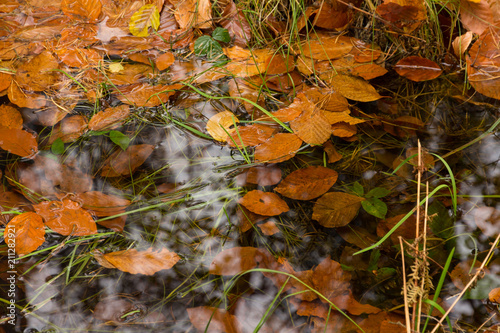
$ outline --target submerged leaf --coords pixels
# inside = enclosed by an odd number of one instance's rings
[[[211,274],[227,276],[235,275],[257,267],[266,268],[266,263],[273,259],[269,252],[253,247],[234,247],[222,251],[217,254],[210,265],[209,272]]]
[[[101,177],[116,177],[130,175],[134,173],[136,169],[144,163],[146,159],[150,156],[154,149],[154,145],[142,144],[130,146],[124,151],[120,149],[107,158],[102,168],[101,173]]]
[[[294,134],[282,133],[278,133],[272,137],[262,144],[256,147],[255,151],[254,156],[256,162],[263,162],[276,163],[285,161],[295,156],[296,153],[302,144],[302,140],[298,136]]]
[[[319,166],[313,166],[306,168],[297,170],[288,175],[274,190],[286,197],[298,200],[310,200],[318,197],[322,195],[334,185],[338,176],[337,172],[331,169]]]
[[[327,193],[317,200],[315,206],[314,204],[312,219],[318,221],[321,225],[329,228],[345,226],[355,218],[361,206],[361,203],[364,199],[360,197],[341,192],[330,192],[332,193]]]
[[[240,122],[233,113],[229,111],[224,111],[216,114],[209,119],[206,126],[206,130],[215,140],[219,141],[224,142],[228,140],[228,134],[234,133],[234,129],[231,129],[231,127]]]
[[[155,30],[157,30],[160,24],[160,15],[157,7],[153,3],[144,5],[131,16],[129,23],[129,29],[132,35],[139,37],[145,37],[149,36],[149,27],[151,27]]]
[[[285,201],[284,201],[277,195],[273,193],[268,193],[258,190],[254,190],[247,193],[244,197],[239,200],[239,203],[252,212],[261,215],[267,216],[271,216],[280,215],[281,213],[289,211],[289,208]]]
[[[33,212],[27,212],[16,216],[6,225],[4,233],[5,241],[6,245],[15,244],[15,251],[18,256],[22,256],[30,253],[36,250],[39,246],[43,244],[45,240],[45,228],[41,216]]]

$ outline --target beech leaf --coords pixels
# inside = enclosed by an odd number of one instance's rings
[[[145,37],[149,36],[149,27],[151,27],[157,31],[160,24],[160,15],[157,7],[153,3],[144,5],[131,16],[129,23],[129,29],[132,35],[139,37]]]
[[[332,193],[327,193],[317,200],[313,208],[313,212],[312,219],[318,221],[322,226],[330,228],[344,226],[351,222],[357,214],[361,206],[361,202],[365,199],[360,197],[341,192],[330,192]]]
[[[36,250],[45,240],[45,228],[41,216],[33,212],[27,212],[16,216],[8,223],[5,229],[4,236],[7,244],[15,244],[15,248],[17,256],[22,256],[30,253]]]
[[[289,208],[285,201],[279,198],[279,196],[273,193],[268,193],[258,190],[254,190],[247,193],[244,197],[239,200],[239,203],[252,212],[260,215],[269,216],[274,216],[289,211]]]
[[[320,166],[313,166],[297,170],[288,175],[274,190],[286,197],[298,200],[310,200],[318,197],[322,195],[330,189],[336,181],[338,176],[337,172],[328,168]]]

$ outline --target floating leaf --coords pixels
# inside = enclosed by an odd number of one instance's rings
[[[344,122],[339,122],[332,125],[332,135],[343,138],[349,138],[353,136],[357,133],[356,127],[353,125],[348,124]]]
[[[328,157],[328,163],[334,163],[340,160],[343,156],[339,153],[338,153],[333,144],[331,141],[328,141],[324,143],[323,147]]]
[[[73,47],[69,48],[59,48],[55,51],[59,59],[65,64],[71,67],[84,68],[93,66],[97,66],[103,62],[103,55],[99,52],[93,49],[76,48]]]
[[[500,303],[500,288],[495,288],[491,290],[488,295],[488,298],[490,302],[498,304]]]
[[[34,156],[38,151],[38,145],[36,140],[36,136],[24,130],[20,129],[11,129],[3,127],[0,127],[0,148],[1,148],[11,153],[23,157],[30,158]]]
[[[461,58],[469,47],[472,41],[473,35],[474,34],[470,31],[469,31],[464,34],[460,36],[458,36],[454,39],[452,44],[454,52],[457,57],[457,58]]]
[[[52,144],[55,140],[60,139],[63,143],[74,142],[84,134],[88,127],[87,124],[87,118],[82,115],[71,115],[73,116],[66,117],[54,127],[50,135],[48,144]]]
[[[110,128],[114,128],[120,125],[127,119],[130,114],[130,109],[129,105],[118,105],[120,106],[112,107],[108,108],[102,111],[97,112],[90,120],[88,124],[88,129],[95,131],[105,130]],[[110,132],[111,141],[113,139]],[[126,149],[127,145],[121,149]]]
[[[6,245],[15,244],[15,251],[18,256],[22,256],[30,253],[36,250],[39,246],[43,244],[45,240],[45,228],[41,216],[32,212],[27,212],[16,216],[9,222],[5,228],[4,234]]]
[[[474,221],[478,228],[488,237],[495,237],[500,231],[500,210],[498,210],[493,207],[489,207],[485,206],[486,207],[481,207],[474,209]]]
[[[382,98],[371,84],[360,78],[348,75],[340,74],[329,74],[325,76],[321,75],[319,76],[330,84],[334,89],[346,98],[357,101],[364,102],[368,102],[377,100]]]
[[[144,251],[138,251],[135,249],[113,252],[100,255],[99,254],[95,255],[96,260],[103,266],[109,268],[115,268],[128,273],[137,274],[152,275],[159,271],[172,268],[181,258],[175,253],[164,248],[158,251],[157,251],[150,248]]]
[[[117,94],[117,98],[125,104],[149,107],[157,106],[167,102],[170,96],[174,95],[178,89],[184,87],[180,84],[168,85],[161,85],[153,86],[147,83],[137,83],[118,89],[121,91]]]
[[[228,133],[230,134],[235,130],[229,128],[238,123],[239,121],[233,113],[229,111],[224,111],[216,114],[209,119],[206,126],[206,130],[214,139],[218,141],[225,142],[228,138]]]
[[[329,124],[335,124],[340,122],[344,122],[350,124],[350,125],[354,125],[365,122],[365,120],[355,118],[349,115],[351,111],[347,110],[346,111],[338,112],[329,112],[325,111],[324,114],[325,118],[327,119]]]
[[[274,190],[286,197],[298,200],[310,200],[319,197],[328,191],[335,183],[338,177],[337,172],[331,169],[320,166],[313,166],[297,170],[288,175]]]
[[[319,108],[326,111],[335,112],[340,112],[348,110],[349,104],[346,98],[339,93],[329,89],[322,89],[315,87],[303,90],[303,92],[309,100],[315,104]]]
[[[44,107],[47,102],[45,96],[40,94],[26,92],[20,89],[17,83],[14,80],[10,85],[8,89],[8,96],[10,101],[17,106],[22,108],[39,109]]]
[[[331,132],[330,124],[321,109],[316,108],[312,102],[308,101],[306,108],[303,111],[301,115],[290,122],[290,126],[296,135],[305,142],[310,144],[317,145],[322,144],[330,138]]]
[[[302,140],[298,136],[294,134],[282,133],[278,133],[272,137],[262,144],[256,147],[254,154],[254,158],[256,162],[262,162],[277,163],[285,161],[295,156],[296,153],[299,149],[302,144]]]
[[[425,81],[434,79],[441,75],[442,71],[436,63],[428,59],[423,58],[416,56],[412,56],[401,59],[395,66],[395,70],[398,74],[411,80],[417,82]]]
[[[211,4],[210,0],[171,0],[169,1],[175,8],[174,15],[181,29],[188,29],[192,28],[209,29],[211,26],[211,22],[212,18],[211,13]]]
[[[21,113],[15,108],[11,106],[7,105],[0,105],[0,127],[4,127],[10,129],[22,129],[23,123],[23,119]]]
[[[101,173],[101,177],[116,177],[130,175],[140,166],[144,163],[146,159],[150,156],[154,149],[154,145],[144,144],[130,146],[124,151],[120,149],[107,158],[102,168]]]
[[[59,66],[58,62],[51,52],[46,50],[18,67],[14,80],[23,88],[32,91],[42,91],[53,86],[59,79],[60,73],[53,70],[58,68]]]
[[[97,230],[96,224],[90,214],[86,210],[82,209],[78,203],[68,199],[64,199],[61,201],[44,201],[33,206],[38,215],[43,217],[46,226],[50,228],[54,231],[62,235],[66,236],[70,235],[75,236],[82,236],[96,234]]]
[[[155,61],[156,67],[161,71],[162,71],[168,68],[175,62],[175,58],[172,52],[167,52],[159,56]]]
[[[244,197],[239,200],[239,203],[252,212],[261,215],[267,216],[271,216],[280,215],[281,213],[289,211],[289,208],[285,201],[279,198],[279,196],[273,193],[269,193],[258,190],[254,190],[247,193]]]
[[[100,0],[62,0],[61,4],[61,8],[65,15],[78,20],[87,20],[93,22],[97,21],[101,13],[102,7]]]
[[[125,212],[127,207],[132,203],[128,200],[113,195],[107,194],[97,191],[89,191],[89,192],[74,194],[69,197],[74,201],[76,201],[82,204],[82,208],[87,210],[99,217],[105,217],[120,214]]]
[[[219,252],[213,260],[209,268],[209,273],[215,275],[232,276],[244,272],[257,267],[267,268],[266,263],[273,259],[268,251],[252,247],[233,247]]]
[[[322,226],[330,228],[344,226],[351,222],[357,214],[361,206],[361,203],[364,199],[360,197],[341,192],[330,192],[332,193],[327,193],[317,200],[314,206],[313,211],[312,219],[318,221]]]
[[[393,25],[409,34],[416,29],[426,18],[426,9],[423,1],[415,0],[385,0],[383,3],[377,6],[376,13],[389,23],[389,29]]]
[[[145,37],[149,36],[149,27],[151,27],[157,31],[160,24],[160,15],[157,7],[153,4],[145,4],[135,12],[130,19],[129,24],[129,30],[134,36],[141,37]]]
[[[244,126],[238,127],[237,126],[236,130],[230,132],[230,136],[227,138],[228,145],[231,147],[236,147],[235,142],[239,147],[248,146],[256,146],[264,142],[268,139],[277,131],[276,128],[264,125],[258,124]]]
[[[320,35],[318,40],[308,40],[304,42],[300,45],[301,55],[318,60],[327,60],[339,58],[346,54],[350,52],[353,47],[350,37],[340,36],[336,36]]]
[[[250,25],[247,20],[244,13],[239,9],[237,7],[235,3],[231,0],[226,6],[222,14],[223,18],[220,23],[223,28],[227,29],[227,30],[232,39],[233,38],[236,45],[243,47],[247,46],[248,43],[251,39],[251,34],[252,30]]]
[[[484,0],[474,1],[466,0],[462,0],[459,2],[460,20],[465,28],[473,33],[480,35],[493,25],[489,22],[493,22],[496,20],[495,15],[492,10],[488,1]]]
[[[56,155],[60,155],[64,153],[65,149],[65,146],[63,141],[59,138],[55,139],[57,140],[54,140],[51,146],[51,152]]]
[[[121,149],[125,151],[129,146],[130,140],[130,138],[124,134],[118,131],[110,131],[109,136],[111,141],[120,147]]]
[[[256,225],[259,227],[264,235],[270,236],[280,232],[280,230],[277,226],[275,222],[271,221],[268,221],[268,222]]]

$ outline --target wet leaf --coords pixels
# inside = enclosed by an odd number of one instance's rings
[[[119,150],[107,158],[101,170],[101,177],[112,177],[127,176],[133,174],[136,169],[144,163],[146,159],[150,156],[154,149],[154,145],[143,144],[129,146],[125,151]]]
[[[340,192],[330,192],[332,193],[327,193],[317,200],[314,206],[313,211],[312,219],[318,221],[321,225],[329,228],[345,226],[355,218],[361,206],[361,203],[364,199],[360,197]]]
[[[251,39],[251,34],[252,30],[244,14],[241,10],[237,8],[236,4],[231,0],[226,6],[222,15],[223,19],[220,23],[223,28],[227,29],[227,30],[232,39],[233,38],[236,45],[243,47],[247,46],[247,44]]]
[[[38,151],[38,146],[36,136],[24,130],[20,129],[11,129],[3,127],[0,127],[0,148],[18,156],[29,158],[33,157]]]
[[[211,22],[212,18],[211,13],[211,5],[210,0],[170,0],[169,2],[175,7],[174,14],[175,18],[179,24],[180,28],[185,29],[194,28],[207,29],[211,27]]]
[[[261,166],[253,167],[248,170],[247,174],[246,183],[257,184],[261,186],[268,186],[277,184],[281,181],[282,173],[281,169],[275,165],[269,165],[265,166]]]
[[[121,105],[114,107],[110,107],[102,111],[97,112],[90,120],[87,127],[91,130],[96,131],[104,130],[117,127],[123,123],[127,119],[130,114],[130,109],[129,105]],[[110,132],[111,141],[113,139]]]
[[[73,116],[66,117],[54,127],[50,135],[48,144],[52,144],[55,140],[60,139],[64,143],[73,142],[82,136],[87,130],[87,118],[82,115],[71,115]]]
[[[14,80],[10,85],[8,89],[8,97],[11,102],[19,107],[23,108],[38,109],[43,108],[46,104],[46,99],[44,95],[33,93],[25,92],[20,89],[17,83]]]
[[[319,35],[319,40],[308,40],[300,44],[301,55],[318,60],[327,60],[336,59],[341,57],[350,52],[353,47],[350,37],[340,36]]]
[[[33,206],[36,212],[43,217],[45,225],[54,231],[62,235],[66,236],[70,235],[75,236],[82,236],[96,234],[97,230],[96,224],[90,214],[86,210],[82,209],[78,203],[68,199],[64,199],[61,201],[44,201]]]
[[[416,56],[412,56],[401,59],[395,66],[395,70],[398,74],[411,80],[417,82],[425,81],[434,79],[441,75],[442,71],[436,63],[428,59],[423,58]]]
[[[461,0],[459,5],[460,17],[461,22],[466,29],[476,34],[482,34],[485,30],[489,28],[496,19],[493,15],[492,11],[489,4],[486,0],[473,1],[465,0]]]
[[[306,106],[301,115],[290,122],[290,126],[296,135],[305,142],[314,145],[321,145],[331,137],[331,130],[330,125],[322,110],[316,108],[313,102],[307,101]],[[306,100],[308,99],[304,96]]]
[[[124,134],[118,131],[112,130],[114,131],[110,131],[109,136],[111,141],[117,145],[123,150],[125,151],[129,146],[130,140],[130,138]]]
[[[15,251],[18,256],[22,256],[30,253],[36,250],[39,246],[43,244],[45,240],[45,228],[41,216],[32,212],[28,212],[15,216],[7,225],[4,234],[6,244],[15,244]]]
[[[118,89],[121,91],[117,93],[117,98],[125,104],[147,107],[152,107],[167,103],[169,97],[176,93],[176,90],[183,88],[182,84],[152,86],[146,83],[137,83]]]
[[[254,124],[245,126],[237,127],[236,130],[230,131],[230,135],[227,139],[228,145],[231,147],[236,147],[237,144],[240,147],[256,146],[264,142],[272,136],[278,129],[268,126],[259,124]]]
[[[109,326],[109,324],[118,325],[127,323],[129,318],[123,316],[128,313],[132,313],[135,311],[140,311],[138,307],[134,305],[131,301],[124,299],[116,299],[108,298],[98,302],[93,310],[94,316],[97,320],[105,321]]]
[[[32,91],[42,91],[54,85],[59,79],[60,73],[53,69],[58,69],[59,65],[56,59],[52,54],[52,53],[46,50],[18,67],[14,80],[23,88]]]
[[[218,27],[213,31],[212,36],[215,40],[225,43],[229,43],[231,41],[231,37],[227,29],[220,27]]]
[[[423,1],[415,0],[385,0],[383,4],[378,5],[376,11],[385,21],[389,22],[388,27],[393,28],[392,26],[401,29],[408,34],[418,28],[421,23],[427,18],[425,6]]]
[[[280,232],[280,230],[277,226],[275,222],[271,221],[268,221],[268,222],[256,225],[259,227],[264,235],[270,236]]]
[[[349,138],[354,136],[357,132],[356,126],[348,124],[344,122],[337,122],[339,123],[332,124],[331,129],[332,127],[332,135],[343,138]]]
[[[65,149],[65,146],[63,141],[59,138],[58,138],[52,143],[51,148],[51,152],[56,155],[60,155],[64,153]]]
[[[175,59],[173,53],[169,52],[167,52],[159,56],[155,61],[156,67],[161,71],[162,71],[170,67],[175,61]]]
[[[456,58],[461,58],[469,47],[472,41],[473,35],[474,34],[470,31],[469,31],[464,34],[460,36],[458,36],[454,39],[452,44],[454,52],[454,54],[458,57]]]
[[[269,193],[258,190],[254,190],[249,192],[242,198],[238,202],[246,208],[252,212],[260,215],[269,216],[274,216],[289,211],[289,208],[285,201],[279,198],[279,196],[273,193]]]
[[[303,90],[303,92],[309,100],[315,104],[319,108],[326,111],[335,112],[340,112],[348,110],[349,104],[346,98],[339,93],[332,90],[324,89],[314,87]]]
[[[325,76],[321,75],[319,76],[330,84],[334,89],[336,91],[348,99],[363,102],[368,102],[377,100],[382,98],[371,84],[360,78],[348,75],[340,74],[329,74]]]
[[[255,162],[260,162],[277,163],[285,161],[295,156],[296,153],[299,149],[302,144],[302,140],[295,134],[281,133],[276,134],[265,142],[255,148],[254,156]]]
[[[297,170],[288,175],[274,190],[286,197],[297,200],[310,200],[319,197],[328,191],[335,183],[338,177],[337,172],[331,169],[319,166],[313,166]]]
[[[488,297],[489,301],[493,303],[500,303],[500,288],[494,288],[489,292]]]
[[[136,249],[132,249],[108,253],[100,255],[95,255],[96,260],[103,266],[109,268],[115,268],[128,273],[137,274],[152,275],[159,271],[172,268],[181,258],[175,253],[163,248],[160,250],[154,250],[150,248],[144,251],[137,251]]]
[[[384,219],[387,213],[387,206],[384,202],[377,198],[373,197],[360,202],[364,210],[371,215],[381,219]]]
[[[200,332],[213,332],[236,333],[244,331],[243,326],[235,316],[222,309],[206,306],[200,306],[186,309],[192,325]]]
[[[350,116],[350,112],[351,111],[347,110],[346,111],[338,112],[324,112],[324,115],[327,120],[329,124],[335,124],[340,122],[344,122],[350,124],[350,125],[354,125],[365,122],[365,120],[364,120]]]
[[[228,133],[230,134],[235,131],[231,127],[240,122],[237,118],[232,112],[228,111],[224,111],[216,114],[209,119],[206,126],[207,131],[215,140],[219,141],[224,142],[228,140]]]
[[[102,3],[98,0],[62,0],[61,4],[61,8],[65,15],[77,20],[81,20],[93,22],[97,21],[101,13],[102,7]]]
[[[23,123],[23,119],[20,112],[15,108],[11,106],[7,105],[0,105],[0,127],[2,127],[10,129],[22,129]]]
[[[125,212],[127,207],[132,203],[128,200],[117,196],[107,194],[97,191],[89,191],[89,192],[74,194],[70,197],[73,201],[79,202],[83,208],[89,211],[99,217],[105,217],[120,214]]]
[[[219,57],[223,52],[221,45],[210,36],[205,35],[200,37],[195,41],[194,46],[194,50],[197,55],[205,56],[210,59],[214,59]]]
[[[103,62],[103,55],[99,52],[93,49],[75,48],[60,48],[56,50],[57,57],[65,64],[71,67],[86,68],[98,65]]]
[[[145,37],[149,36],[149,27],[151,27],[155,30],[158,30],[160,23],[160,15],[157,7],[153,3],[144,5],[131,16],[129,23],[129,30],[132,35],[139,37]]]
[[[481,207],[474,209],[473,214],[474,212],[474,220],[477,227],[488,237],[495,237],[500,231],[500,211],[493,207],[489,207],[485,206],[486,207]]]
[[[228,276],[235,275],[257,267],[266,268],[269,261],[273,259],[267,251],[252,247],[236,247],[232,248],[226,249],[217,254],[210,265],[209,270],[209,274]]]
[[[340,160],[343,156],[339,153],[338,153],[333,144],[331,141],[328,141],[323,144],[324,151],[326,152],[326,153],[328,157],[328,163],[334,163]]]

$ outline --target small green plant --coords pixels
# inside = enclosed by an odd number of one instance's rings
[[[216,59],[224,56],[221,44],[219,42],[227,43],[231,41],[230,35],[226,29],[219,27],[212,32],[212,37],[205,35],[200,37],[195,41],[194,46],[194,50],[196,54],[200,56],[204,56],[210,59]]]
[[[350,189],[357,195],[361,197],[365,198],[365,200],[361,202],[363,209],[368,213],[378,218],[383,219],[385,218],[388,209],[387,206],[380,198],[387,196],[391,192],[385,188],[377,187],[372,189],[367,193],[365,195],[363,186],[358,182],[356,181]]]

